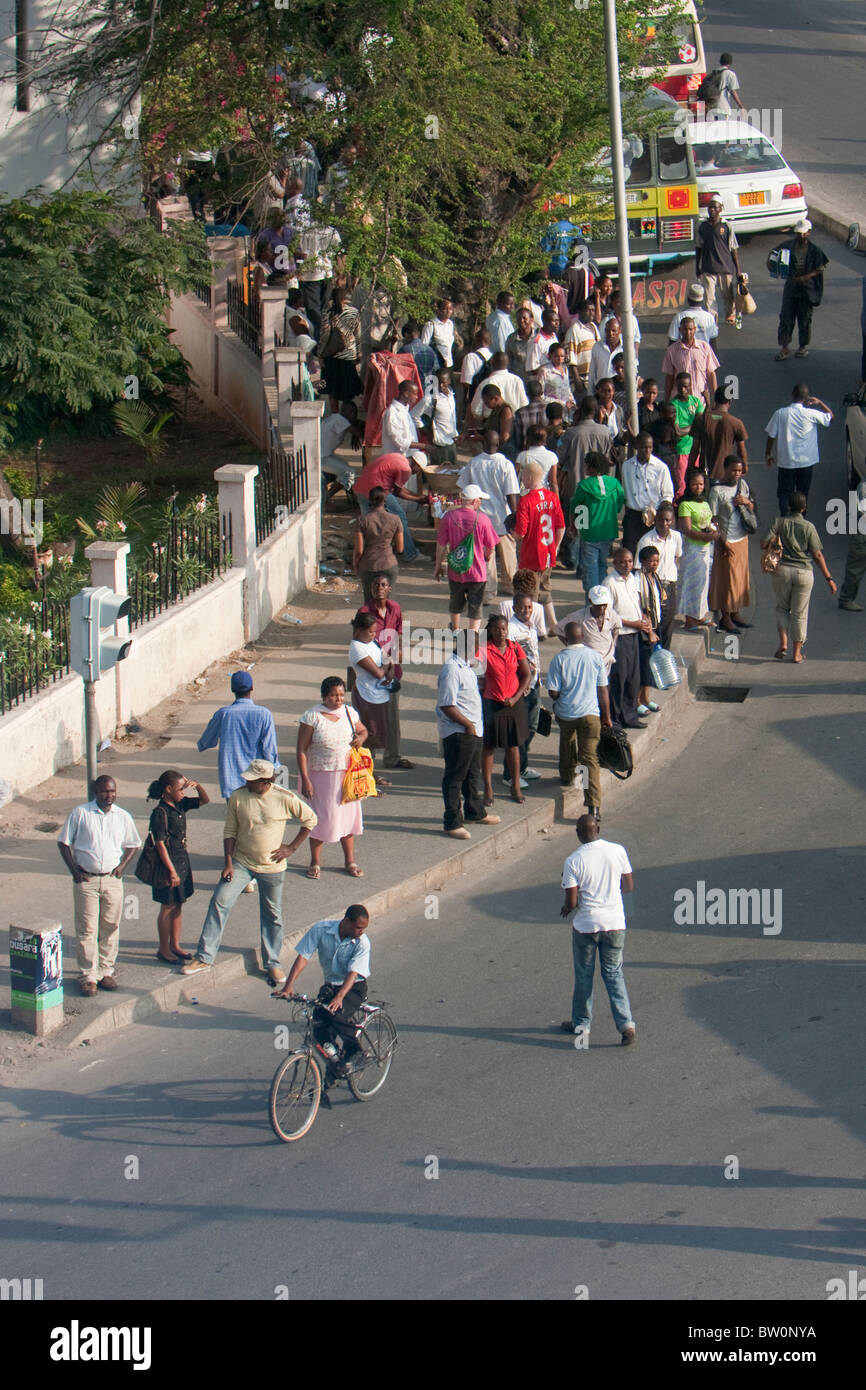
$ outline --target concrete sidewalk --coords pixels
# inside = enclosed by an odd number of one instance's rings
[[[392,786],[383,798],[364,802],[364,834],[356,841],[356,857],[365,877],[355,881],[343,872],[340,846],[325,847],[320,881],[305,878],[309,857],[305,847],[288,865],[283,904],[287,959],[293,942],[318,918],[340,914],[351,901],[364,901],[373,916],[436,891],[455,876],[488,867],[492,858],[505,858],[549,831],[555,820],[580,814],[583,793],[567,793],[564,805],[558,784],[557,735],[534,741],[531,760],[543,777],[529,786],[524,806],[512,802],[502,782],[496,782],[498,827],[473,829],[471,842],[456,842],[442,835],[441,763],[433,713],[438,666],[406,666],[401,696],[402,750],[416,765],[415,771],[391,771]],[[195,743],[215,709],[231,700],[228,674],[240,665],[251,666],[255,700],[274,712],[281,755],[296,785],[295,744],[299,714],[319,700],[318,687],[327,674],[345,675],[351,616],[362,597],[351,579],[336,577],[291,604],[286,613],[303,621],[301,626],[277,619],[258,641],[217,665],[148,715],[145,726],[105,751],[99,770],[111,772],[118,784],[118,803],[133,814],[143,839],[152,805],[145,804],[146,787],[169,766],[203,782],[214,800],[187,820],[196,892],[184,909],[183,945],[193,951],[221,864],[224,807],[217,784],[215,750],[199,755]],[[214,990],[236,975],[259,972],[258,896],[242,896],[232,915],[215,968],[190,979],[157,960],[156,909],[148,889],[128,874],[118,967],[118,992],[85,999],[79,995],[75,969],[71,882],[56,849],[57,834],[69,809],[85,799],[84,768],[79,764],[3,809],[0,826],[4,886],[2,934],[4,1006],[8,1006],[8,929],[54,913],[64,926],[67,978],[64,1026],[42,1043],[12,1028],[6,1007],[0,1017],[0,1058],[13,1060],[39,1046],[72,1046]],[[401,573],[396,595],[413,627],[442,628],[447,625],[447,586],[434,584],[430,563],[415,563]],[[662,712],[631,737],[636,761],[645,759],[669,734],[691,697],[685,684],[669,694],[659,693]],[[557,569],[553,587],[559,613],[567,613],[582,600],[582,587],[572,574]],[[692,666],[705,650],[705,638],[680,636],[675,643]],[[605,808],[630,790],[604,773]],[[554,637],[541,645],[544,670],[560,644]],[[432,541],[433,531],[418,527],[419,540]]]

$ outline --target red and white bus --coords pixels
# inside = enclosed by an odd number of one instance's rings
[[[675,60],[669,65],[663,78],[656,81],[655,85],[683,105],[695,100],[695,94],[707,70],[701,30],[695,5],[692,0],[680,0],[679,8],[686,11],[677,22],[675,31],[679,46]],[[656,34],[651,19],[646,26],[646,41],[651,44]],[[657,17],[661,17],[665,11],[663,0],[655,8]]]

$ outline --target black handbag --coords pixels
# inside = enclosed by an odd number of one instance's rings
[[[537,731],[540,736],[544,737],[548,737],[552,730],[553,721],[551,713],[547,708],[542,706],[539,710],[538,717],[538,726]]]
[[[627,780],[633,773],[633,758],[627,734],[623,729],[602,729],[598,746],[598,760],[600,765],[613,773],[619,780]]]
[[[151,833],[149,832],[134,872],[136,879],[149,886],[154,884],[159,870],[162,866],[162,862],[156,850],[156,846]]]

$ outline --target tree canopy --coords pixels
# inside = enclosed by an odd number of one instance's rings
[[[162,396],[167,384],[186,381],[185,360],[171,342],[165,312],[168,292],[183,292],[208,279],[210,272],[201,228],[193,224],[174,225],[162,235],[153,222],[122,206],[109,194],[73,192],[32,199],[0,199],[0,445],[6,446],[13,438],[121,399],[131,376],[137,397]]]
[[[383,283],[408,310],[423,311],[441,288],[452,286],[479,300],[539,261],[537,245],[545,197],[581,188],[589,162],[609,140],[601,4],[563,0],[399,0],[287,0],[285,5],[254,0],[102,0],[101,7],[83,3],[46,59],[40,79],[67,86],[72,101],[92,101],[94,92],[119,121],[140,90],[142,102],[139,132],[143,165],[153,171],[194,150],[222,150],[242,173],[244,197],[254,198],[272,168],[305,137],[328,157],[354,144],[339,222],[350,269],[368,283]],[[666,0],[622,0],[616,5],[625,110],[633,115],[651,78],[645,63],[660,65],[673,50],[674,11]]]

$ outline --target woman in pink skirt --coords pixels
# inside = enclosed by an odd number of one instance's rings
[[[353,877],[362,877],[362,871],[354,861],[354,836],[363,833],[361,801],[342,803],[343,781],[348,764],[350,748],[362,746],[368,733],[354,709],[345,703],[345,684],[342,678],[332,675],[323,681],[321,687],[322,703],[306,711],[301,718],[296,750],[299,769],[299,792],[314,810],[317,817],[316,838],[310,837],[311,861],[306,877],[317,880],[321,877],[321,844],[340,842],[344,851],[345,871]]]

